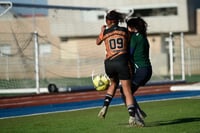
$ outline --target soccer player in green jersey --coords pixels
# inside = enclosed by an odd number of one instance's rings
[[[109,76],[111,83],[109,87],[108,88],[107,93],[104,100],[103,106],[98,115],[101,118],[105,118],[107,111],[109,105],[113,97],[118,86],[120,81],[122,85],[124,94],[126,98],[125,97],[126,104],[129,114],[129,123],[130,125],[143,126],[143,123],[140,122],[135,119],[135,114],[134,101],[132,96],[131,87],[131,71],[129,65],[129,57],[128,50],[129,52],[128,45],[129,45],[128,40],[128,30],[124,27],[120,27],[118,24],[123,18],[121,13],[117,12],[115,10],[109,11],[106,16],[106,25],[102,25],[101,31],[96,41],[96,44],[99,45],[103,42],[104,42],[106,49],[106,58],[104,62],[105,66],[105,71],[108,76]]]
[[[137,91],[140,86],[144,86],[150,79],[152,75],[152,68],[149,56],[149,43],[147,37],[147,24],[142,18],[138,17],[134,18],[130,18],[126,21],[128,30],[129,31],[131,35],[130,38],[130,58],[133,69],[132,82],[132,88],[131,86],[132,94],[133,94]],[[142,121],[145,116],[146,118],[146,115],[140,108],[135,99],[135,105],[134,105],[137,109],[136,113],[139,113],[135,116],[138,116],[138,119]],[[125,99],[125,97],[123,93],[123,91],[121,88],[122,98],[123,99]]]

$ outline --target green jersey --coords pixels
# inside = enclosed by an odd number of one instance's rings
[[[149,57],[149,43],[146,37],[145,38],[142,34],[138,33],[134,33],[131,35],[130,44],[130,54],[131,62],[134,63],[136,68],[140,67],[144,67],[151,66],[151,65]]]

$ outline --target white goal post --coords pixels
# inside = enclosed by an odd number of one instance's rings
[[[12,2],[8,1],[0,1],[0,17],[4,15],[6,13],[11,9],[13,5]]]

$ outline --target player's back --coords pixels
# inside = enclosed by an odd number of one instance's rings
[[[104,31],[104,35],[103,39],[105,43],[107,53],[106,58],[113,58],[118,56],[119,55],[127,53],[128,49],[128,33],[126,28],[124,27],[122,27],[115,25],[109,28]]]

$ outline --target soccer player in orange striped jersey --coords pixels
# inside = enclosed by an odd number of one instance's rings
[[[96,44],[99,45],[103,42],[104,42],[106,49],[106,58],[104,62],[105,67],[105,71],[108,76],[110,79],[111,83],[109,87],[108,88],[107,93],[104,100],[104,104],[98,115],[99,117],[104,118],[105,118],[107,111],[109,105],[113,97],[118,86],[120,81],[122,86],[125,97],[126,103],[130,117],[129,118],[129,123],[130,125],[134,125],[143,126],[142,123],[138,123],[135,118],[135,110],[133,97],[131,91],[131,72],[129,64],[128,44],[128,32],[126,28],[125,27],[121,27],[117,24],[124,19],[122,14],[113,10],[109,12],[108,12],[106,16],[106,24],[108,24],[101,27],[101,31],[96,41]]]

